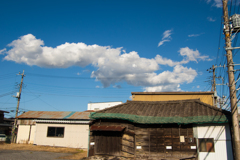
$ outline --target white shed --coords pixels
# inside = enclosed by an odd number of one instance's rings
[[[194,136],[197,140],[198,138],[197,145],[199,146],[198,153],[198,159],[201,160],[233,160],[232,142],[231,141],[230,128],[228,123],[223,123],[221,124],[200,124],[195,127],[194,128]],[[209,146],[207,144],[208,142],[213,144],[213,150],[207,151],[201,151],[201,147],[202,148]],[[203,140],[205,141],[201,144],[200,145],[202,139]],[[201,145],[205,144],[204,145],[204,146]]]
[[[100,102],[92,103],[88,103],[88,110],[92,110],[96,111],[104,109],[118,105],[124,103],[120,101],[115,101],[117,102]]]
[[[17,143],[29,143],[38,145],[59,146],[63,147],[80,148],[88,148],[89,121],[90,122],[89,116],[90,112],[68,112],[50,111],[52,112],[46,111],[30,111],[18,116],[18,126]]]

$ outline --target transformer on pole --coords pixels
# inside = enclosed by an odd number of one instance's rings
[[[230,26],[230,28],[232,33],[236,33],[240,31],[240,14],[236,14],[232,15],[229,19],[231,23]]]

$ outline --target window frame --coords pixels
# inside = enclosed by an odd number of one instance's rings
[[[199,138],[198,140],[199,152],[215,152],[215,149],[214,138]],[[210,148],[208,148],[207,143],[209,143],[213,146]],[[201,147],[205,146],[204,147],[204,148]]]
[[[47,131],[47,137],[54,138],[64,138],[65,132],[65,127],[58,127],[52,126],[48,126]],[[54,128],[54,135],[51,135],[51,133],[49,133],[49,129],[52,129],[50,128]],[[56,132],[58,132],[58,129],[63,129],[63,130],[60,134]],[[62,136],[59,136],[57,135],[61,135],[62,132]]]

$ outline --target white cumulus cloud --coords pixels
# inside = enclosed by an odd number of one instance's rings
[[[213,60],[208,57],[210,56],[201,56],[199,51],[197,50],[195,50],[195,51],[187,47],[183,48],[181,48],[179,52],[180,52],[180,55],[185,57],[185,60],[182,61],[190,62],[188,61],[193,61],[198,62],[198,60],[201,60],[204,61],[206,60],[209,61]]]
[[[121,51],[121,48],[112,48],[108,46],[91,45],[87,45],[84,43],[67,43],[60,45],[55,48],[44,46],[44,42],[31,34],[23,36],[8,45],[13,48],[7,51],[7,56],[3,59],[14,61],[18,63],[24,63],[31,66],[36,65],[41,67],[56,68],[66,68],[74,65],[83,67],[93,63],[97,63],[101,57],[114,56],[119,55]]]
[[[182,65],[179,65],[175,66],[172,72],[168,71],[165,71],[159,74],[152,77],[154,86],[147,87],[143,88],[148,92],[167,91],[181,91],[180,86],[180,84],[185,83],[191,83],[197,75],[197,73],[194,69],[181,66]]]
[[[158,64],[172,66],[170,67],[178,65],[185,64],[189,63],[190,61],[194,61],[198,63],[199,60],[206,61],[206,60],[209,61],[213,60],[208,57],[210,56],[202,56],[198,50],[195,50],[195,51],[189,48],[190,47],[184,47],[186,48],[181,48],[179,52],[180,52],[180,54],[183,58],[183,60],[178,62],[179,61],[174,61],[170,59],[166,58],[161,57],[163,56],[157,55],[155,58]]]
[[[191,34],[187,36],[189,37],[197,37],[205,33],[201,33],[199,34]]]
[[[167,30],[163,33],[163,37],[162,40],[158,43],[158,47],[162,45],[166,42],[170,41],[172,38],[171,39],[172,30]]]
[[[169,85],[163,86],[165,85],[153,87],[148,87],[144,88],[145,90],[145,92],[160,92],[165,91],[163,92],[174,91],[181,91],[180,86],[179,84],[172,84],[174,85]]]
[[[213,17],[207,17],[207,20],[211,22],[215,22],[217,20],[212,18]]]
[[[208,4],[213,1],[212,7],[213,6],[214,6],[218,8],[221,8],[222,6],[222,0],[206,0],[206,1]]]
[[[187,83],[191,83],[197,75],[197,72],[192,68],[181,66],[191,61],[197,62],[200,60],[209,60],[209,56],[202,56],[198,50],[193,50],[187,47],[180,49],[179,54],[183,57],[182,61],[173,61],[158,55],[154,58],[141,58],[135,50],[128,53],[120,47],[118,48],[112,48],[108,46],[91,45],[87,45],[84,43],[67,43],[54,47],[45,46],[43,40],[37,38],[31,34],[27,35],[23,36],[9,44],[11,48],[8,50],[3,49],[6,55],[3,60],[13,61],[17,63],[23,63],[31,66],[34,65],[41,67],[52,68],[66,68],[72,66],[84,67],[90,65],[94,66],[96,69],[91,73],[91,77],[102,83],[103,87],[108,87],[111,85],[116,88],[121,88],[118,82],[125,82],[130,85],[143,87],[145,91],[180,91],[180,84]],[[157,74],[156,72],[159,71],[160,65],[167,65],[173,67],[172,72],[170,69]],[[164,37],[169,37],[171,33],[167,32]],[[100,88],[100,85],[95,87]]]
[[[6,50],[6,48],[5,48],[1,50],[0,49],[0,54],[4,54]]]

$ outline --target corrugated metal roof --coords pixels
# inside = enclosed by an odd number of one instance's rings
[[[82,119],[89,119],[90,112],[75,112],[75,113],[68,117],[67,119],[79,119],[80,116],[81,118]]]
[[[21,115],[16,118],[23,119],[89,119],[90,112],[80,112],[64,111],[29,111],[25,113],[24,113]]]
[[[75,120],[34,120],[35,122],[40,123],[62,123],[66,124],[64,123],[77,124],[89,124],[90,122],[90,120],[83,121]]]

